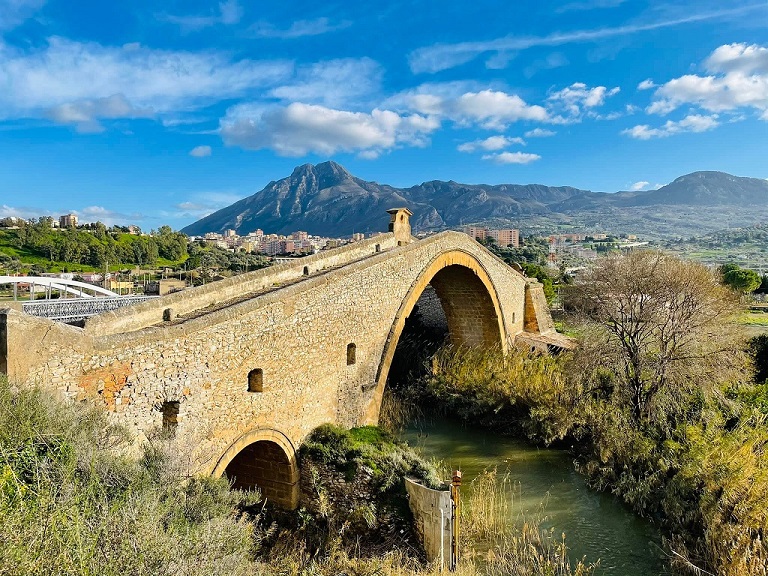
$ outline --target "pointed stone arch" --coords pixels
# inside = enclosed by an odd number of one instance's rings
[[[412,284],[396,315],[390,330],[378,368],[374,393],[366,412],[366,422],[372,424],[377,422],[385,386],[397,345],[408,317],[427,286],[432,284],[440,299],[448,324],[451,341],[469,346],[500,345],[505,353],[508,345],[506,337],[507,331],[496,288],[484,266],[472,255],[460,249],[440,254],[431,260]]]

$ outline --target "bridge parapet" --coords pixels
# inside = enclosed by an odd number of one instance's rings
[[[205,285],[166,295],[152,301],[133,306],[128,310],[116,310],[86,320],[86,328],[89,334],[104,335],[131,332],[155,325],[163,320],[163,310],[172,307],[174,315],[184,315],[255,292],[297,281],[321,271],[345,265],[378,253],[397,247],[397,240],[393,233],[386,233],[348,245],[296,259],[292,262],[279,264]]]

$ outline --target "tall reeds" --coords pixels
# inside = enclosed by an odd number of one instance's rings
[[[528,516],[522,511],[516,511],[515,502],[520,500],[520,486],[511,481],[509,474],[501,474],[495,468],[485,470],[470,483],[466,505],[462,510],[462,532],[464,553],[471,559],[479,560],[485,576],[536,576],[540,575],[563,576],[586,576],[593,573],[598,564],[588,564],[584,558],[572,564],[569,557],[564,533],[558,538],[553,529],[542,528],[546,521],[544,502],[536,515]]]

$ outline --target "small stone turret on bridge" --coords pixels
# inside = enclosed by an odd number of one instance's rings
[[[540,283],[522,276],[467,235],[448,231],[420,240],[411,236],[408,209],[391,210],[390,231],[357,243],[92,317],[80,328],[32,317],[11,309],[0,310],[0,370],[16,383],[34,383],[77,400],[89,400],[109,411],[111,419],[135,431],[140,438],[162,427],[174,429],[177,440],[192,443],[201,471],[228,475],[238,486],[259,486],[268,498],[286,507],[295,506],[298,497],[296,448],[310,431],[326,421],[349,427],[377,422],[382,397],[398,342],[408,317],[425,294],[439,304],[452,342],[474,346],[499,345],[505,350],[515,342],[541,349],[564,344],[554,330]]]

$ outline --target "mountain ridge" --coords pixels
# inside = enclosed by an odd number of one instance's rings
[[[196,235],[233,229],[242,236],[258,228],[283,235],[298,230],[324,236],[348,235],[354,232],[380,231],[383,211],[394,206],[407,206],[414,214],[412,223],[415,230],[443,229],[473,223],[509,221],[536,215],[571,215],[586,211],[612,211],[623,208],[639,208],[647,206],[747,206],[751,203],[768,204],[768,181],[713,171],[701,171],[683,175],[659,189],[646,191],[595,192],[568,186],[549,186],[538,184],[464,184],[453,181],[430,180],[406,189],[359,179],[333,160],[314,165],[308,163],[296,167],[288,177],[270,182],[261,190],[191,224],[180,230],[185,234]]]

